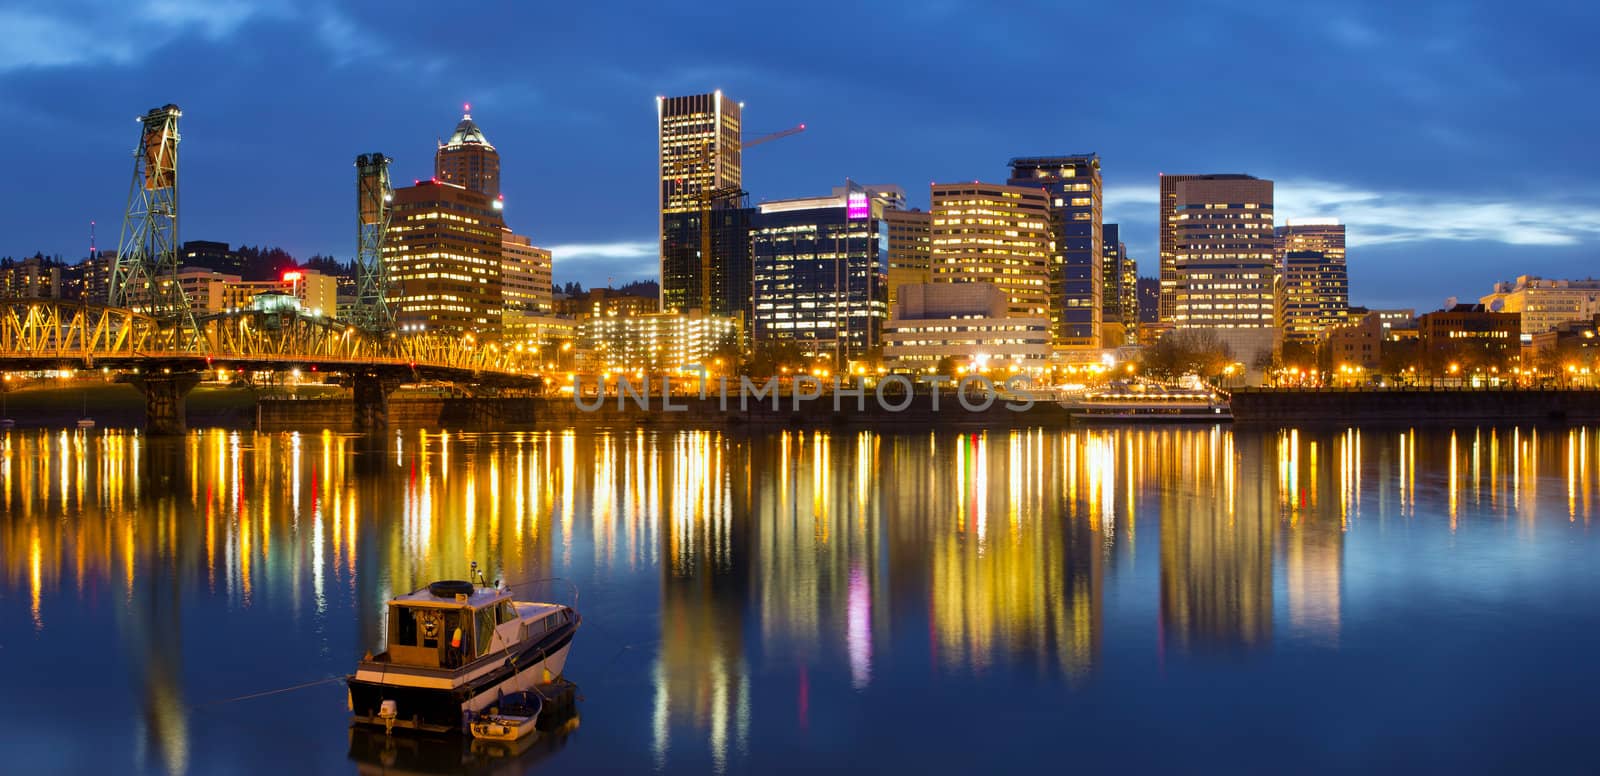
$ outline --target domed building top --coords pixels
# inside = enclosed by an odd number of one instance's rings
[[[467,145],[479,145],[493,148],[479,128],[472,119],[470,112],[466,112],[447,142],[442,145],[448,147]]]

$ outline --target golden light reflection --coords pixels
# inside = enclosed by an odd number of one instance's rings
[[[300,610],[322,619],[354,605],[363,640],[378,638],[385,597],[439,578],[461,577],[472,560],[505,581],[581,574],[658,594],[660,640],[651,677],[657,712],[650,721],[659,758],[694,743],[725,768],[745,751],[757,696],[786,705],[768,713],[808,725],[816,681],[841,681],[853,692],[881,686],[892,662],[926,659],[932,672],[982,675],[1016,665],[1076,682],[1100,669],[1106,589],[1138,560],[1159,588],[1150,636],[1164,657],[1187,651],[1253,649],[1285,637],[1337,646],[1343,621],[1345,544],[1395,515],[1439,531],[1496,525],[1524,532],[1562,530],[1591,517],[1598,438],[1586,428],[1541,434],[1522,429],[1237,432],[1226,429],[991,430],[890,436],[865,431],[540,433],[489,435],[398,434],[377,444],[339,435],[196,432],[180,440],[150,440],[135,434],[0,434],[0,591],[28,604],[34,630],[45,638],[83,606],[60,597],[102,598],[119,612],[115,634],[124,644],[157,643],[149,634],[207,626],[149,606],[157,588],[256,612]],[[128,646],[146,674],[148,727],[178,764],[188,750],[180,664],[161,664],[158,648]],[[782,686],[753,696],[752,676]]]

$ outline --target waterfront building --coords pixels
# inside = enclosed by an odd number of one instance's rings
[[[1173,202],[1175,239],[1173,244],[1176,281],[1172,322],[1178,329],[1212,330],[1229,346],[1237,360],[1252,368],[1276,346],[1274,290],[1276,247],[1273,225],[1273,182],[1241,174],[1188,176],[1176,183]]]
[[[713,233],[711,256],[701,258],[704,247],[699,220],[706,209],[742,210],[741,103],[725,98],[720,90],[708,94],[657,98],[658,130],[658,166],[660,194],[660,307],[664,310],[692,310],[704,307],[709,296],[710,313],[721,314],[748,313],[749,279],[742,269],[748,266],[748,254],[738,252],[745,236],[736,232],[744,214],[719,214],[715,227],[721,232],[732,230],[733,234]]]
[[[981,369],[992,368],[1033,372],[1047,370],[1052,353],[1049,319],[1043,315],[1029,317],[1012,314],[1009,295],[992,283],[944,283],[903,285],[884,332],[884,365],[889,371],[923,373],[937,370],[942,362]]]
[[[1290,251],[1282,256],[1274,294],[1275,323],[1286,342],[1314,343],[1324,332],[1344,324],[1348,315],[1348,281],[1345,264],[1317,251]]]
[[[1496,312],[1481,304],[1457,304],[1449,309],[1423,314],[1418,320],[1418,338],[1425,366],[1438,374],[1453,374],[1476,369],[1506,369],[1520,354],[1520,314]]]
[[[893,197],[879,198],[873,190],[847,183],[828,196],[774,201],[759,205],[749,227],[754,286],[752,339],[759,344],[785,340],[799,346],[806,358],[829,357],[838,366],[880,347],[881,324],[888,315],[888,226],[883,213],[892,207]]]
[[[1026,318],[1050,317],[1049,272],[1051,249],[1049,201],[1041,188],[970,182],[931,185],[931,271],[933,283],[992,283],[1006,298],[1008,315]]]
[[[896,300],[898,286],[909,284],[927,283],[932,281],[931,264],[931,213],[917,209],[910,210],[887,208],[882,212],[888,231],[888,304],[892,307]]]
[[[1345,250],[1345,227],[1334,219],[1291,219],[1274,230],[1275,251],[1277,255],[1278,273],[1275,289],[1275,321],[1285,341],[1305,344],[1315,342],[1328,330],[1344,325],[1349,313],[1347,264]]]
[[[1327,330],[1324,334],[1328,356],[1327,365],[1333,368],[1344,366],[1355,366],[1367,371],[1378,371],[1382,365],[1383,346],[1386,340],[1387,326],[1379,316],[1364,315],[1347,324]]]
[[[392,217],[382,254],[391,280],[388,302],[398,326],[491,337],[498,335],[503,302],[501,290],[502,232],[504,226],[500,209],[483,193],[437,179],[394,190]]]
[[[552,257],[550,251],[532,245],[531,238],[516,234],[508,228],[503,228],[501,244],[501,284],[503,304],[506,310],[517,310],[547,314],[553,312]]]
[[[543,367],[548,370],[571,371],[576,369],[577,357],[573,350],[579,334],[579,322],[571,318],[523,310],[508,309],[503,313],[501,346],[521,352],[531,352],[539,354]]]
[[[1536,276],[1522,275],[1513,282],[1494,283],[1493,292],[1480,298],[1480,302],[1493,311],[1519,314],[1521,330],[1526,335],[1535,335],[1555,329],[1559,324],[1590,319],[1600,312],[1600,280],[1593,279],[1573,280],[1544,279]]]
[[[663,312],[643,315],[590,317],[579,323],[580,348],[591,360],[586,366],[592,371],[644,371],[650,373],[673,372],[689,364],[710,364],[724,353],[735,354],[742,349],[743,328],[740,319],[724,316],[709,316],[698,313]]]
[[[1121,304],[1115,288],[1121,264],[1107,275],[1103,268],[1106,260],[1103,230],[1103,190],[1100,161],[1096,153],[1078,155],[1012,158],[1009,162],[1011,173],[1008,185],[1042,188],[1047,197],[1050,229],[1049,310],[1055,347],[1067,350],[1099,350],[1104,344],[1102,333],[1105,306]]]
[[[436,152],[434,177],[439,181],[460,186],[483,195],[498,209],[501,200],[500,179],[500,160],[497,150],[487,140],[468,112],[462,118],[448,140],[440,142]]]

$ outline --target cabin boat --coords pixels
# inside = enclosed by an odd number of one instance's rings
[[[1204,387],[1176,387],[1142,383],[1127,383],[1114,381],[1099,389],[1088,391],[1079,399],[1061,402],[1075,422],[1090,423],[1216,423],[1233,421],[1231,408],[1226,398]]]
[[[571,607],[553,603],[515,601],[506,586],[479,586],[466,581],[442,581],[389,601],[386,650],[362,658],[355,673],[346,677],[354,724],[432,732],[465,731],[472,719],[511,694],[527,691],[561,674],[581,618]]]

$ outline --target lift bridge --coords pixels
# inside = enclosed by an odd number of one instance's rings
[[[305,370],[332,376],[352,386],[357,430],[380,431],[387,425],[388,396],[402,383],[426,380],[453,382],[490,390],[538,388],[537,359],[515,350],[443,332],[397,331],[385,299],[389,282],[381,256],[392,196],[386,156],[368,153],[357,157],[358,234],[357,301],[346,321],[310,313],[291,297],[260,296],[253,305],[216,313],[195,312],[178,280],[178,106],[168,104],[144,114],[127,209],[105,304],[43,299],[0,300],[0,371],[102,369],[136,385],[145,396],[149,433],[183,433],[185,396],[206,374],[220,369],[241,372]]]

